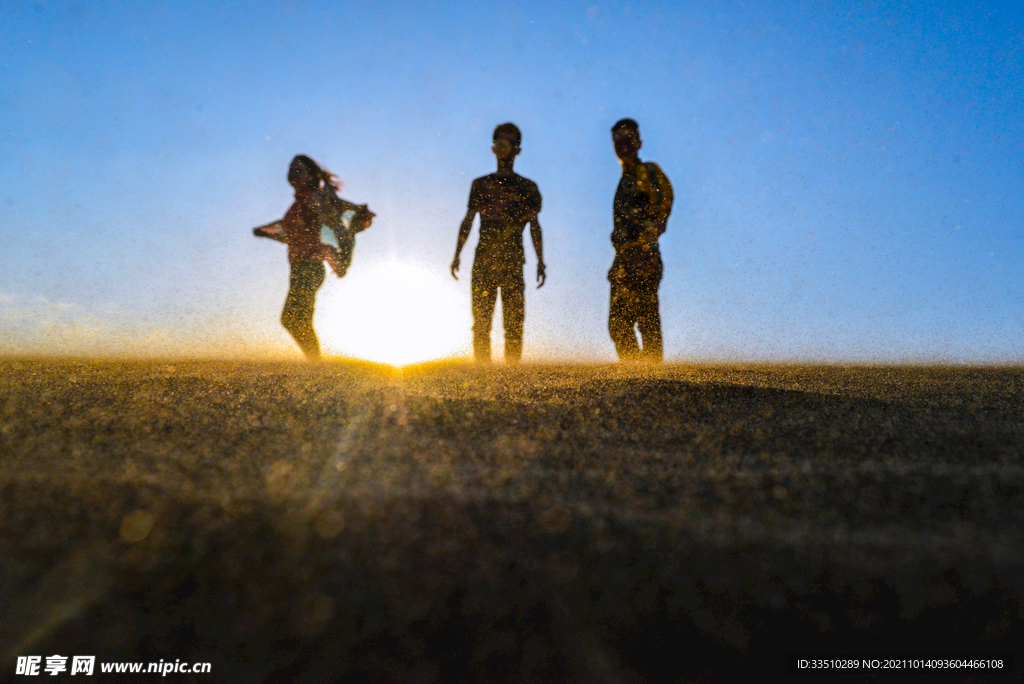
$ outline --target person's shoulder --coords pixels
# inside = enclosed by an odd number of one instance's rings
[[[656,162],[647,160],[642,163],[650,170],[654,172],[659,175],[667,178],[667,177],[662,169]]]
[[[532,203],[539,203],[541,196],[538,185],[532,180],[522,176],[515,174],[516,183],[519,187],[519,192],[524,195],[533,197]]]
[[[318,204],[319,200],[317,193],[310,191],[299,191],[295,193],[292,208],[298,211],[308,211],[315,208]]]

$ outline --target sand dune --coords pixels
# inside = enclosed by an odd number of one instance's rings
[[[0,680],[11,675],[17,655],[92,654],[100,661],[210,661],[213,674],[167,677],[196,682],[723,681],[738,673],[784,676],[788,652],[1006,653],[1018,649],[1024,635],[1024,371],[1017,368],[495,366],[440,364],[396,371],[362,364],[144,363],[9,360],[0,362],[0,578]]]

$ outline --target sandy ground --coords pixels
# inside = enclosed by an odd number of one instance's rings
[[[96,675],[91,681],[246,682],[667,682],[775,679],[786,674],[786,654],[800,651],[880,653],[1020,653],[1024,633],[1024,369],[785,367],[472,366],[445,364],[398,371],[351,363],[106,363],[0,360],[0,679],[34,681],[13,675],[17,655],[96,655],[99,661],[210,661],[211,675]],[[986,682],[991,673],[972,672],[954,679]],[[858,679],[915,681],[860,672]]]

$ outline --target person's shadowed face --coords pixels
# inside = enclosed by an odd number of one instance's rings
[[[638,151],[643,146],[638,131],[631,128],[621,128],[613,133],[613,143],[617,157],[623,162],[630,161],[636,161],[638,158]]]
[[[309,167],[300,159],[296,158],[292,162],[289,168],[288,177],[288,182],[296,191],[307,190],[314,190],[318,189],[319,179]]]
[[[521,151],[515,140],[515,136],[510,134],[504,134],[498,136],[493,145],[492,150],[499,161],[507,160],[511,161]]]

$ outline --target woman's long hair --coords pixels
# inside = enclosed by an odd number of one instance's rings
[[[289,183],[295,186],[299,179],[300,175],[299,166],[305,167],[308,172],[310,180],[310,185],[307,189],[315,191],[320,189],[321,180],[326,185],[330,186],[336,191],[340,190],[342,183],[334,174],[322,168],[311,158],[306,155],[299,154],[294,157],[289,167],[288,178]]]

